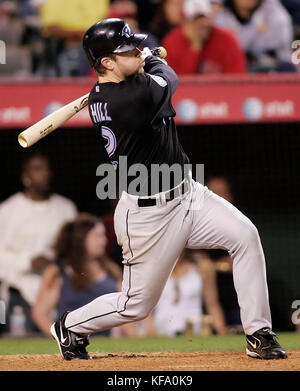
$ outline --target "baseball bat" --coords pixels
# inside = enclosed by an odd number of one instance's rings
[[[28,148],[52,132],[72,117],[86,106],[87,106],[88,102],[89,93],[80,97],[73,101],[50,114],[25,130],[18,135],[18,141],[20,145],[24,148]],[[158,47],[151,50],[152,54],[156,56],[161,58],[165,58],[167,54],[166,49],[162,47]]]

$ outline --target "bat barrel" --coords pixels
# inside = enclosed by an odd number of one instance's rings
[[[52,132],[86,106],[88,102],[88,98],[89,94],[87,94],[66,105],[49,115],[25,130],[18,135],[18,141],[20,145],[24,148],[28,148],[35,143]]]
[[[28,142],[25,136],[21,134],[18,137],[18,141],[20,145],[24,148],[27,148],[29,146],[28,143]]]

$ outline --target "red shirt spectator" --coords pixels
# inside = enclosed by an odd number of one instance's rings
[[[184,19],[182,25],[168,33],[162,43],[168,52],[167,59],[168,64],[175,70],[177,74],[199,74],[242,73],[246,72],[246,58],[242,49],[234,35],[230,32],[221,28],[213,26],[212,21],[213,16],[211,6],[209,0],[185,0],[183,6],[183,11]]]
[[[246,72],[246,61],[245,56],[236,39],[230,32],[220,28],[212,27],[210,38],[205,43],[201,51],[193,48],[188,40],[183,33],[182,28],[177,28],[167,35],[162,44],[166,49],[168,54],[166,59],[169,65],[174,69],[177,74],[182,74],[235,73],[242,73]]]

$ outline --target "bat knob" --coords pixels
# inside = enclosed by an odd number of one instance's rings
[[[167,52],[165,48],[161,46],[159,47],[157,47],[153,49],[151,49],[152,54],[160,58],[165,58],[167,56]]]
[[[159,56],[160,58],[164,58],[167,57],[167,52],[165,48],[161,46],[157,49],[159,49]]]

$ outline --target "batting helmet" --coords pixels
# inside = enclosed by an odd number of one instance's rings
[[[91,26],[86,32],[83,37],[83,46],[90,65],[93,67],[97,61],[106,56],[113,53],[122,53],[136,48],[143,40],[147,38],[147,34],[133,34],[128,24],[124,20],[116,18],[108,18],[110,19],[105,19]]]

